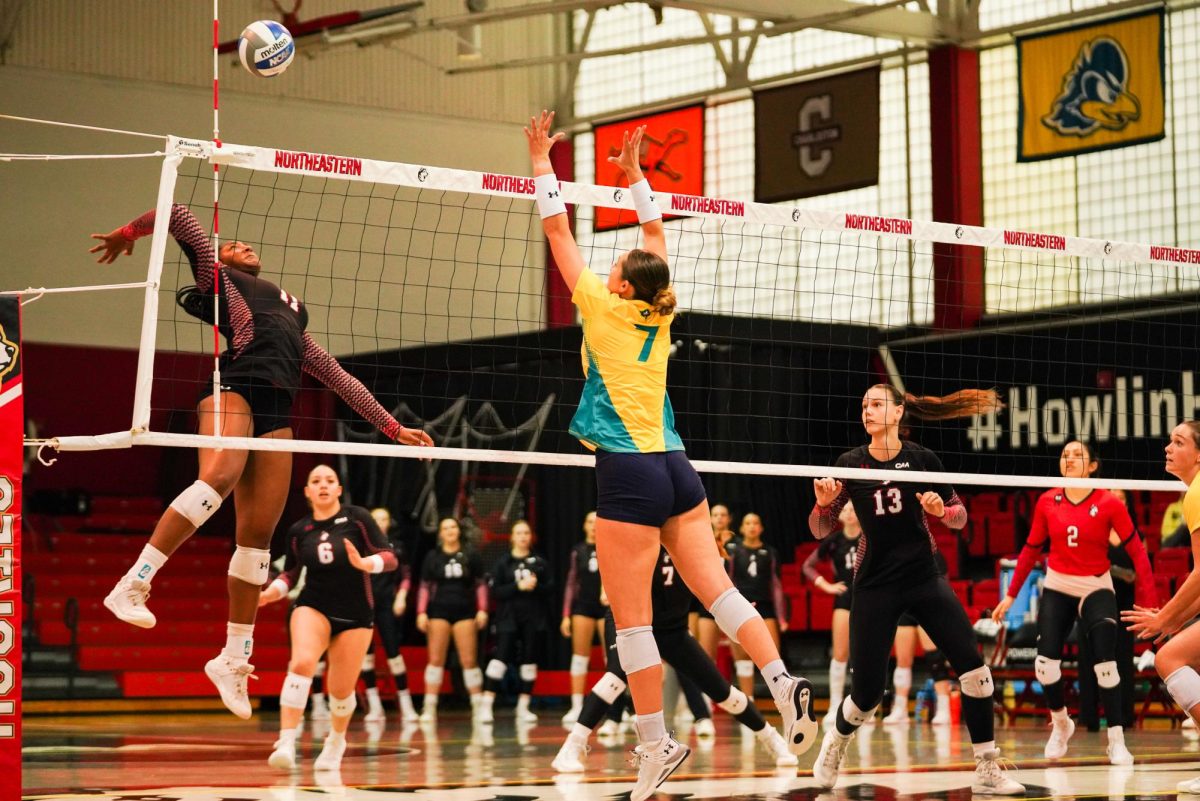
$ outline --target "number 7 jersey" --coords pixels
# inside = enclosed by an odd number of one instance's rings
[[[847,502],[852,503],[863,530],[858,542],[855,570],[855,587],[887,585],[901,582],[912,583],[936,578],[940,574],[936,545],[917,494],[934,491],[942,498],[945,508],[944,523],[955,530],[966,525],[966,509],[952,486],[921,481],[916,482],[844,480],[841,492],[829,507],[815,506],[810,516],[810,529],[815,537],[822,539],[840,528],[838,516]],[[937,454],[920,445],[905,440],[895,458],[885,461],[874,459],[865,444],[843,454],[836,462],[837,467],[897,471],[899,480],[906,471],[944,471]]]

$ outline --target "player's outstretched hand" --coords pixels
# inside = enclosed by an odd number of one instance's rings
[[[566,133],[560,132],[550,135],[550,130],[555,116],[555,112],[543,110],[539,116],[531,117],[529,127],[523,128],[528,144],[531,161],[535,167],[549,161],[549,153],[554,144],[565,139]]]
[[[992,611],[991,618],[995,623],[1000,623],[1005,619],[1010,608],[1013,602],[1013,598],[1007,595],[1000,600]]]
[[[96,263],[111,264],[122,254],[131,255],[133,251],[134,241],[126,238],[120,227],[107,234],[93,233],[90,238],[101,240],[101,243],[89,249],[89,253],[102,252]]]
[[[396,436],[395,441],[400,444],[416,446],[433,446],[434,442],[428,433],[421,429],[414,429],[401,426]]]
[[[363,572],[371,572],[371,566],[360,554],[356,546],[348,538],[344,543],[347,557],[351,566]]]
[[[841,492],[843,487],[842,482],[832,478],[814,479],[814,489],[818,505],[824,508],[831,505]]]
[[[261,591],[259,597],[258,606],[261,607],[277,601],[283,598],[287,594],[281,591],[277,585],[274,585],[265,590]]]
[[[1163,619],[1161,609],[1143,607],[1135,604],[1132,610],[1122,610],[1121,615],[1122,621],[1126,623],[1128,628],[1138,639],[1151,640],[1156,644],[1162,642],[1182,628],[1182,624],[1176,623]]]
[[[571,639],[572,634],[572,626],[570,617],[563,617],[560,623],[560,632],[563,638]]]
[[[619,167],[625,174],[631,185],[643,179],[640,162],[641,142],[647,126],[643,125],[634,129],[632,133],[627,130],[623,133],[621,153],[617,156],[608,156],[607,161]]]
[[[929,514],[938,518],[944,517],[945,513],[945,508],[944,501],[939,494],[933,491],[923,493],[919,492],[916,495],[923,509]]]

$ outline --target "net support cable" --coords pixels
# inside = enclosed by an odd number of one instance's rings
[[[1178,266],[1200,263],[1200,250],[1008,229],[819,210],[722,198],[656,192],[653,201],[669,215],[873,235],[886,238],[988,248],[1003,248],[1062,256]],[[29,446],[66,451],[96,450],[144,445],[194,448],[207,447],[315,453],[586,467],[595,465],[592,455],[440,447],[426,448],[377,443],[201,436],[150,431],[149,425],[159,287],[168,234],[165,224],[153,229],[131,431],[98,435],[26,440]],[[169,218],[178,168],[183,158],[202,158],[213,164],[270,172],[481,195],[534,200],[534,179],[528,177],[207,141],[170,136],[167,142],[156,207],[158,219]],[[1093,487],[1176,492],[1183,484],[1174,480],[1071,479],[1054,476],[912,472],[906,480],[1017,487]],[[730,473],[732,464],[740,475],[856,478],[896,481],[895,471],[699,460],[692,463],[699,472]],[[559,182],[564,200],[574,204],[635,211],[628,188]]]

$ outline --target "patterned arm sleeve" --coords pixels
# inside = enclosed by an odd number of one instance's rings
[[[403,427],[378,402],[362,383],[344,370],[338,362],[306,332],[304,336],[303,370],[339,395],[352,409],[382,432],[388,439],[395,440]]]
[[[849,490],[843,485],[842,491],[828,507],[822,507],[818,504],[814,504],[809,516],[809,527],[812,534],[817,540],[823,540],[841,527],[839,516],[842,510],[850,500]]]
[[[812,551],[806,559],[802,566],[802,573],[807,581],[812,584],[815,584],[817,579],[821,575],[817,568],[818,563],[825,557],[823,553],[825,542],[829,542],[829,540],[822,541],[822,546]]]
[[[954,490],[944,505],[944,514],[940,521],[944,526],[953,530],[960,530],[966,526],[968,519],[968,513],[964,503]]]
[[[213,288],[213,267],[216,261],[211,241],[198,220],[186,205],[179,204],[173,205],[168,230],[188,259],[197,288],[202,292],[211,292]],[[155,210],[151,210],[122,227],[122,234],[131,241],[150,235],[154,230],[156,215]]]
[[[566,579],[566,584],[564,589],[562,611],[562,618],[568,618],[571,614],[571,610],[577,589],[578,553],[578,548],[571,551],[570,560],[570,565]]]
[[[1040,560],[1046,541],[1048,531],[1046,521],[1046,496],[1042,496],[1036,506],[1031,531],[1019,556],[1017,565],[1007,591],[1008,597],[1016,599],[1035,564]]]
[[[412,584],[412,573],[410,565],[405,561],[396,556],[399,564],[397,570],[399,578],[398,580],[397,593],[406,595],[410,592]]]
[[[1121,545],[1131,558],[1135,574],[1134,584],[1137,605],[1152,609],[1158,605],[1156,581],[1150,561],[1142,539],[1139,535],[1125,505],[1112,496],[1111,505],[1112,509],[1110,525],[1122,540]]]
[[[482,577],[476,580],[475,592],[477,612],[487,612],[489,608],[489,601],[488,584]]]

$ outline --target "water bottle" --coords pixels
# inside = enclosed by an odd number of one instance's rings
[[[932,679],[928,679],[924,685],[919,689],[916,696],[915,717],[917,721],[923,721],[927,718],[931,718],[934,707],[935,699],[935,694],[934,683]]]

